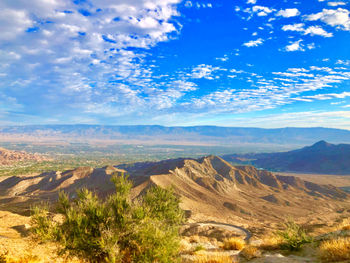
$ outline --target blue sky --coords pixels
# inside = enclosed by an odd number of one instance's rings
[[[1,0],[0,8],[0,125],[23,124],[89,123],[94,124],[157,124],[173,126],[188,125],[253,126],[257,127],[316,126],[350,128],[350,5],[348,1],[309,0],[305,1],[237,0],[193,1],[167,0]]]

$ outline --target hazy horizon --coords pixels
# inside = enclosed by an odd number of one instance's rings
[[[148,126],[171,128],[179,128],[202,127],[207,127],[230,128],[241,128],[264,129],[268,130],[273,129],[304,129],[302,128],[309,129],[316,128],[327,129],[350,130],[350,128],[340,128],[321,126],[283,126],[269,127],[247,126],[236,126],[214,125],[209,125],[211,124],[205,125],[206,124],[198,125],[172,125],[150,124],[110,124],[88,123],[41,123],[35,124],[0,124],[0,128],[3,127],[16,127],[43,126],[41,127],[48,126],[99,126],[112,127],[143,126],[147,127]]]

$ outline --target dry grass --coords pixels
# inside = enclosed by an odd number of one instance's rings
[[[268,236],[264,238],[263,237],[262,243],[259,247],[259,248],[264,250],[271,251],[280,249],[280,248],[284,241],[283,240],[280,236],[272,235],[274,236]]]
[[[233,238],[226,239],[224,240],[222,248],[225,250],[242,250],[245,246],[245,242],[242,238],[236,237],[231,237]]]
[[[338,228],[338,230],[350,230],[350,220],[349,218],[345,218],[347,219],[344,219],[341,223]]]
[[[346,219],[343,219],[340,223],[335,225],[336,226],[331,227],[330,231],[335,232],[333,231],[344,230],[350,230],[350,219],[348,218],[344,218]]]
[[[193,250],[193,246],[188,241],[184,239],[183,238],[180,242],[180,249],[179,247],[180,253],[188,253],[192,251]]]
[[[0,255],[0,263],[38,263],[42,262],[39,258],[38,256],[30,255],[24,255],[20,257],[16,258],[11,256],[9,256],[5,253],[4,253]]]
[[[333,239],[325,241],[324,241],[320,244],[319,251],[319,255],[322,260],[326,262],[332,262],[344,260],[349,260],[350,258],[350,238],[335,238],[337,239]]]
[[[56,259],[50,259],[37,255],[25,252],[22,256],[14,255],[8,252],[0,252],[0,263],[40,263],[49,262],[70,263],[87,263],[87,261],[81,259],[75,258],[59,257],[54,258]]]
[[[246,246],[240,253],[240,255],[244,257],[245,259],[250,260],[254,258],[262,257],[261,256],[261,252],[257,247],[249,245],[250,246]]]
[[[233,263],[237,262],[233,260],[230,256],[221,254],[220,253],[216,253],[216,254],[207,255],[203,254],[201,255],[197,255],[195,260],[193,261],[196,263]]]

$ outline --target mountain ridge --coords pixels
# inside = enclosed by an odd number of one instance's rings
[[[64,191],[74,198],[77,189],[86,187],[102,196],[106,196],[113,191],[114,187],[110,179],[114,172],[121,174],[126,170],[134,184],[132,191],[133,198],[137,198],[154,185],[165,188],[172,187],[177,195],[181,198],[181,205],[184,210],[190,211],[191,221],[204,221],[202,219],[231,222],[249,222],[253,220],[255,224],[262,224],[266,222],[277,222],[288,216],[307,218],[310,214],[329,213],[335,213],[350,202],[349,194],[331,185],[320,185],[308,182],[292,176],[275,175],[265,170],[259,170],[252,166],[234,166],[217,156],[208,156],[196,159],[173,159],[160,162],[152,162],[138,163],[134,165],[98,168],[82,167],[61,172],[51,172],[38,175],[25,177],[15,176],[6,178],[0,182],[0,209],[9,210],[29,211],[30,206],[43,200],[54,202],[58,197],[59,191]]]
[[[250,163],[261,168],[275,171],[288,172],[311,173],[329,174],[350,175],[350,144],[333,144],[329,143],[322,139],[321,141],[317,142],[310,146],[303,147],[303,148],[285,152],[251,154],[239,155],[235,154],[222,156],[225,160],[233,162],[244,162],[249,160]]]

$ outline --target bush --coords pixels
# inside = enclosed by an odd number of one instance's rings
[[[248,260],[252,260],[250,259],[261,257],[261,252],[257,247],[249,245],[249,246],[244,247],[242,251],[240,253],[241,256]]]
[[[225,238],[224,243],[222,247],[224,250],[241,250],[243,249],[245,245],[245,241],[241,238],[235,237],[231,237],[233,238],[226,239]]]
[[[281,237],[283,241],[280,245],[282,249],[286,249],[292,251],[297,251],[301,249],[302,245],[306,243],[310,243],[312,240],[312,238],[306,234],[305,230],[302,227],[291,220],[288,220],[284,225],[285,229],[282,231],[277,231],[276,234],[277,236]]]
[[[284,243],[284,239],[281,237],[275,234],[276,235],[267,236],[262,239],[262,244],[260,245],[259,246],[260,249],[270,251],[277,250],[281,248],[281,244]]]
[[[333,262],[338,261],[349,260],[350,258],[350,238],[338,238],[330,240],[324,241],[320,244],[319,250],[319,254],[320,258],[326,262]]]
[[[64,218],[62,223],[52,223],[49,212],[45,209],[34,208],[32,220],[34,234],[44,240],[53,240],[59,242],[63,249],[59,252],[85,259],[91,262],[177,262],[179,252],[179,226],[184,220],[184,214],[179,207],[179,199],[174,195],[173,191],[156,187],[150,188],[143,197],[136,202],[132,202],[130,198],[130,192],[132,184],[125,175],[111,177],[117,191],[105,200],[101,200],[97,195],[86,189],[78,190],[76,199],[72,200],[63,192],[59,194],[58,211]]]

